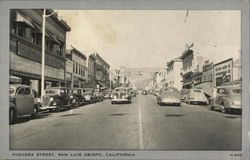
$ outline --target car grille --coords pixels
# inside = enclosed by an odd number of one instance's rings
[[[49,97],[48,96],[44,96],[42,100],[43,107],[44,106],[48,106],[50,102]]]

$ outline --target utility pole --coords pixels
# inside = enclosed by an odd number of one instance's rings
[[[43,17],[42,15],[43,20],[42,33],[42,61],[41,66],[42,64],[41,69],[42,67],[41,74],[41,98],[43,97],[44,93],[45,76],[44,71],[45,73],[45,32],[46,32],[45,30],[46,26],[45,28],[46,22],[45,24],[46,18],[47,17],[48,17],[54,14],[55,13],[57,12],[54,12],[49,15],[46,15],[46,9],[44,9],[43,12]]]
[[[42,65],[41,69],[42,67],[41,76],[41,98],[43,97],[44,93],[44,82],[45,84],[44,80],[45,74],[44,76],[45,64],[45,23],[46,9],[44,9],[43,12],[43,17],[42,15],[43,19],[42,34],[42,64],[40,65]]]

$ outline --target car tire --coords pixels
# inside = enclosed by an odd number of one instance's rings
[[[33,118],[37,117],[38,111],[38,106],[34,106],[33,109],[33,113],[31,115],[32,119]]]
[[[56,112],[60,112],[61,108],[61,105],[57,105],[56,110]]]
[[[214,107],[210,105],[212,104],[209,102],[208,104],[209,110],[214,110]]]
[[[9,124],[13,124],[15,120],[15,113],[14,109],[11,108],[9,111]]]
[[[221,112],[225,114],[228,113],[229,110],[226,108],[225,107],[223,103],[221,106]]]

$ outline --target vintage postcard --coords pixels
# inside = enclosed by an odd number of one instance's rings
[[[206,1],[189,1],[185,2],[163,1],[59,1],[38,2],[32,1],[0,1],[1,17],[1,82],[1,120],[0,124],[3,131],[0,137],[1,144],[0,159],[223,159],[232,160],[249,159],[249,2],[245,1],[212,2]]]

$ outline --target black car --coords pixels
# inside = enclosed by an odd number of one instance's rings
[[[147,91],[146,90],[142,90],[142,95],[147,95]]]
[[[84,91],[82,88],[72,88],[74,89],[70,89],[70,101],[72,105],[77,107],[81,105],[85,104],[86,100],[85,102]]]
[[[62,87],[55,87],[46,89],[45,88],[44,95],[42,98],[42,107],[41,105],[40,110],[56,110],[58,112],[63,108],[65,108],[70,109],[72,104],[71,103],[70,95],[69,90],[69,89]]]

